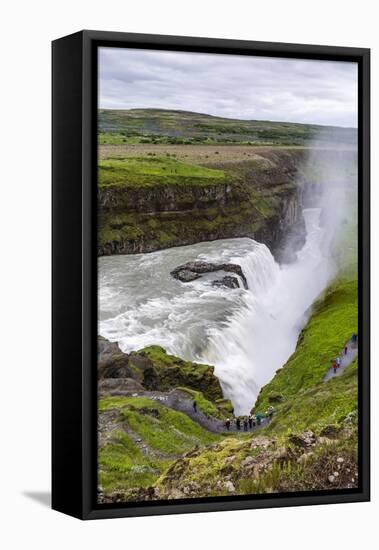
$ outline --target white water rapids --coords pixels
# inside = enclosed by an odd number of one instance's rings
[[[107,339],[118,342],[122,351],[127,352],[155,344],[164,347],[168,353],[190,360],[215,365],[215,372],[221,383],[224,395],[232,400],[236,414],[247,414],[253,405],[260,389],[286,361],[294,351],[299,333],[306,321],[307,310],[327,284],[333,272],[332,262],[328,261],[325,230],[319,226],[320,209],[304,209],[306,225],[306,243],[292,264],[279,266],[266,246],[248,238],[239,238],[200,243],[144,254],[103,257],[99,259],[99,333]],[[248,281],[249,290],[214,287],[210,282],[216,278],[214,273],[186,284],[174,279],[169,273],[177,266],[196,259],[220,263],[239,263]]]

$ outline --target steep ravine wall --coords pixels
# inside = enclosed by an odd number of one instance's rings
[[[304,152],[295,149],[291,152],[278,150],[258,155],[252,160],[227,165],[217,164],[228,174],[225,182],[196,186],[180,182],[176,185],[160,183],[149,187],[108,187],[98,189],[98,225],[99,229],[98,256],[117,254],[144,253],[174,246],[191,244],[202,241],[236,237],[250,237],[266,244],[280,261],[290,260],[285,250],[285,242],[290,234],[294,249],[300,248],[304,241],[304,222],[302,214],[302,184],[298,174],[298,167],[304,160]]]

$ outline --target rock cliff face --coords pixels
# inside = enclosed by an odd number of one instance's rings
[[[181,387],[185,387],[197,391],[201,391],[207,397],[211,399],[222,399],[222,393],[220,384],[214,373],[214,367],[183,360],[177,357],[167,354],[165,350],[159,346],[150,346],[141,350],[126,354],[120,350],[117,343],[112,343],[99,335],[98,340],[98,369],[99,389],[100,393],[125,392],[138,389],[166,391]]]
[[[149,252],[174,246],[191,244],[201,241],[235,237],[250,237],[268,245],[275,256],[282,261],[286,261],[285,242],[290,233],[296,249],[304,242],[304,222],[302,214],[302,191],[299,185],[298,168],[304,162],[305,150],[264,150],[252,160],[233,163],[219,163],[213,168],[221,168],[227,176],[225,181],[201,186],[188,184],[184,181],[165,183],[161,181],[148,187],[109,186],[98,190],[98,222],[99,228],[98,255],[123,254]]]

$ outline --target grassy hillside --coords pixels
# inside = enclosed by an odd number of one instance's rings
[[[99,143],[104,145],[141,144],[166,144],[170,145],[185,144],[238,144],[261,145],[303,145],[316,139],[332,143],[354,143],[356,139],[356,130],[347,128],[339,128],[296,123],[244,120],[223,118],[199,113],[169,110],[149,109],[107,110],[101,109],[99,113],[98,125],[99,133]]]
[[[323,378],[330,365],[331,360],[337,356],[346,342],[357,329],[358,321],[358,305],[357,280],[343,280],[335,282],[315,304],[312,316],[300,335],[295,353],[290,358],[284,367],[278,371],[273,380],[262,389],[255,407],[256,410],[266,410],[269,403],[275,400],[279,402],[278,409],[285,408],[279,416],[287,416],[288,400],[298,402],[303,395],[307,395],[307,391],[321,384],[322,392],[324,387]],[[320,415],[320,410],[314,410],[315,418]],[[293,421],[292,417],[289,422]]]
[[[158,345],[125,355],[117,348],[107,352],[99,363],[99,482],[103,502],[158,499],[355,487],[357,483],[357,432],[358,364],[356,360],[339,376],[324,383],[324,375],[351,335],[357,331],[358,318],[356,222],[354,216],[345,216],[332,252],[338,264],[338,276],[313,305],[306,325],[300,334],[295,352],[260,393],[254,411],[264,412],[271,403],[276,408],[272,422],[253,434],[212,433],[191,419],[191,410],[184,413],[166,400],[178,391],[181,410],[185,400],[191,409],[194,398],[202,415],[219,424],[232,414],[230,403],[222,399],[221,389],[211,366],[194,364],[168,354]],[[307,154],[306,147],[320,130],[310,125],[230,120],[192,113],[152,110],[99,111],[101,151],[99,165],[99,254],[147,252],[171,246],[227,237],[249,236],[266,243],[275,254],[294,227],[301,236],[303,229],[298,185],[318,185],[322,176],[322,163],[329,164],[336,152],[325,149],[312,166],[302,171]],[[328,128],[323,133],[326,141],[354,143],[356,131]],[[331,182],[337,185],[347,175],[336,173]],[[347,202],[357,204],[352,184]],[[352,155],[345,148],[339,155]],[[249,145],[271,145],[260,149]]]
[[[192,453],[173,462],[154,485],[156,498],[175,498],[238,494],[249,494],[312,490],[326,490],[332,488],[355,488],[358,483],[358,415],[358,360],[354,360],[341,375],[325,382],[324,377],[330,366],[330,361],[340,353],[346,341],[358,330],[358,309],[356,237],[356,219],[352,214],[337,236],[335,244],[335,252],[339,267],[338,276],[313,306],[308,322],[300,335],[295,352],[267,385],[261,389],[254,411],[266,411],[269,405],[274,405],[275,411],[273,420],[247,440],[239,440],[234,437],[226,438],[215,445],[197,449]]]
[[[181,162],[175,159],[166,157],[152,157],[139,157],[120,159],[99,160],[98,185],[101,189],[110,186],[133,187],[135,186],[142,187],[156,186],[160,184],[173,186],[177,185],[181,186],[186,185],[208,185],[213,182],[216,183],[226,181],[226,176],[224,171]]]
[[[211,433],[203,429],[186,415],[163,406],[158,402],[142,397],[108,397],[99,400],[100,432],[99,469],[99,483],[105,493],[121,490],[125,491],[134,488],[151,486],[172,461],[197,446],[209,445],[220,440],[220,436]],[[102,429],[106,435],[101,439]]]
[[[100,425],[99,480],[104,501],[167,499],[222,495],[277,492],[356,487],[358,482],[357,451],[358,364],[356,360],[339,376],[324,383],[323,378],[330,365],[330,360],[340,352],[343,345],[357,329],[357,283],[355,279],[338,278],[314,305],[312,314],[299,339],[296,350],[287,363],[261,391],[254,411],[264,411],[271,403],[276,407],[272,423],[253,434],[214,434],[204,429],[185,414],[168,408],[155,399],[143,397],[105,396],[99,400]],[[200,390],[177,388],[184,394],[197,401],[198,407],[210,418],[221,419],[230,416],[230,408],[214,395],[208,393],[207,398]],[[173,359],[175,364],[180,360],[167,355],[160,347],[146,348],[146,356],[161,370],[171,370]],[[165,375],[160,373],[159,378],[165,388]]]
[[[304,158],[304,150],[294,148],[262,151],[245,160],[238,162],[224,162],[224,151],[213,155],[217,160],[210,166],[178,159],[169,154],[162,156],[153,153],[134,157],[104,158],[99,161],[98,212],[98,235],[99,255],[121,253],[148,252],[171,246],[224,238],[250,236],[268,244],[274,253],[287,226],[302,228],[303,224],[297,189],[296,175],[298,166]]]
[[[300,336],[297,349],[287,363],[261,391],[254,411],[265,411],[270,404],[275,404],[275,413],[272,422],[247,439],[225,438],[215,445],[197,449],[173,462],[162,474],[154,485],[156,498],[176,498],[239,494],[252,494],[337,488],[355,488],[358,482],[357,449],[358,365],[356,360],[339,376],[324,383],[323,378],[330,365],[330,359],[336,356],[345,342],[357,328],[357,295],[356,280],[339,280],[334,283],[318,301],[307,325]]]
[[[313,305],[309,321],[300,334],[295,352],[267,385],[262,388],[254,410],[266,410],[270,403],[275,405],[276,411],[275,418],[267,430],[271,433],[284,433],[291,430],[314,429],[321,429],[328,424],[339,424],[346,415],[357,410],[358,389],[357,384],[358,363],[356,359],[342,375],[325,383],[323,379],[333,359],[339,355],[346,342],[350,339],[353,333],[358,333],[358,295],[356,195],[351,190],[347,197],[346,218],[336,235],[333,250],[338,270],[336,278]]]

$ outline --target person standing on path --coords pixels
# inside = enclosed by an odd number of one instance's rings
[[[246,418],[245,418],[243,422],[243,426],[245,433],[248,429],[248,422]]]
[[[196,414],[197,412],[197,403],[195,399],[193,402],[193,409]]]
[[[341,358],[339,355],[336,359],[337,367],[338,369],[341,365]]]
[[[252,429],[253,422],[252,415],[250,415],[248,420],[249,428],[250,429]]]
[[[239,417],[237,417],[236,422],[237,431],[238,430],[242,429],[241,428],[241,421]]]
[[[335,375],[337,372],[337,370],[338,366],[336,361],[334,359],[332,366],[334,373]]]
[[[228,431],[230,430],[230,420],[231,419],[227,418],[225,424]]]
[[[348,349],[348,343],[346,343],[344,349],[344,354],[347,355]]]

